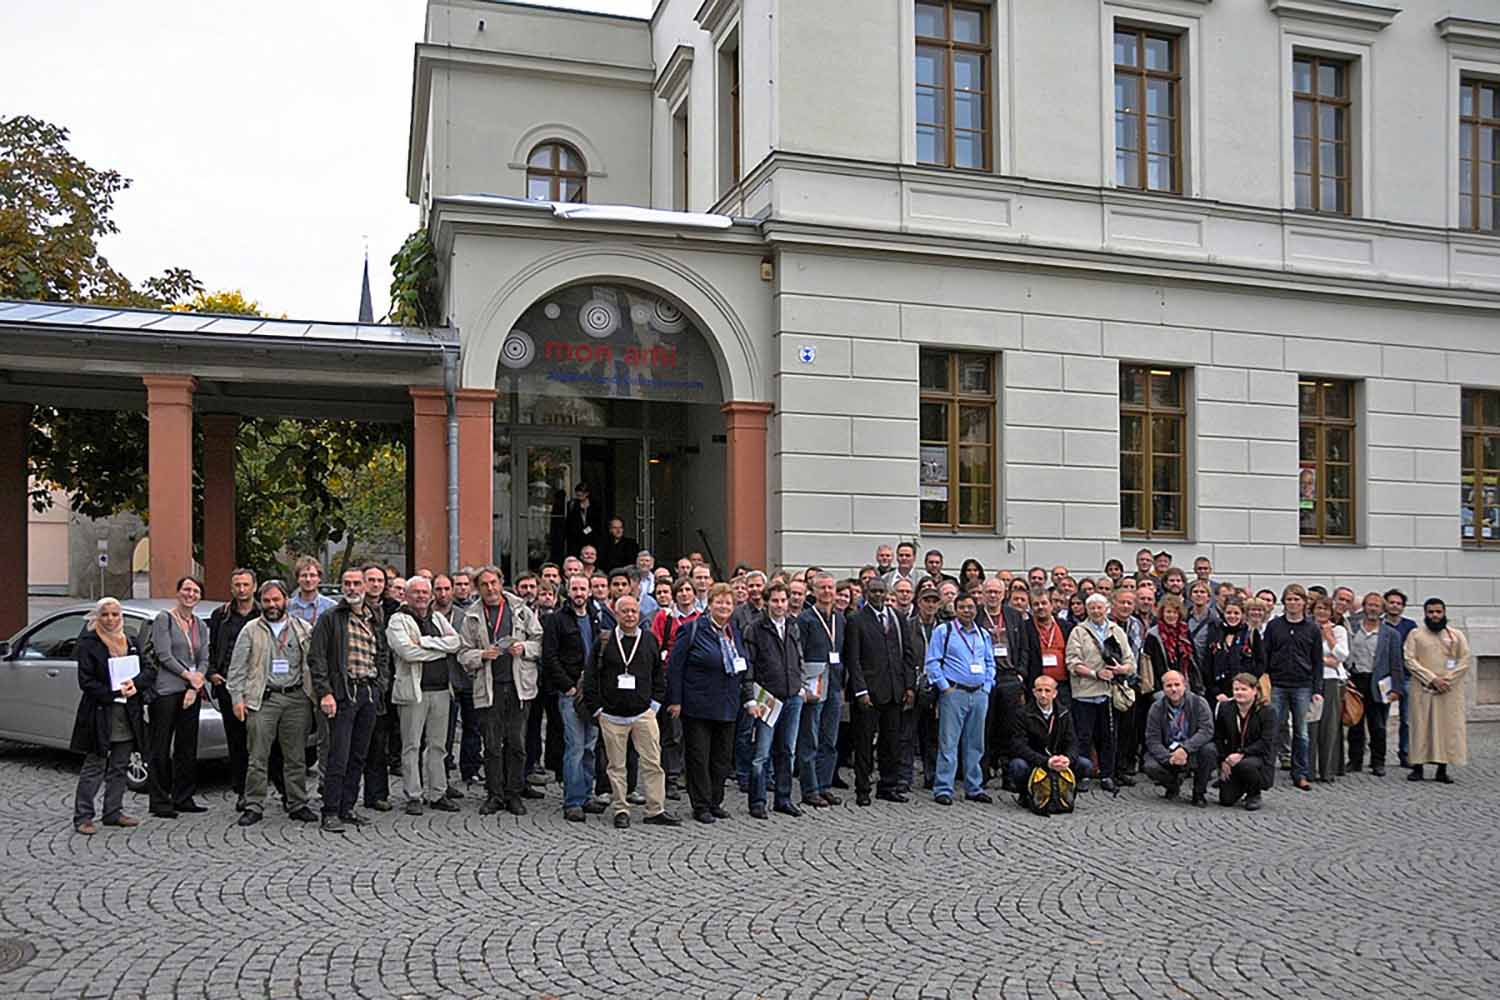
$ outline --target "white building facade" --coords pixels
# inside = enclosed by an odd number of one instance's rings
[[[1144,547],[1212,557],[1216,576],[1261,587],[1297,580],[1440,595],[1481,634],[1500,601],[1500,10],[1490,0],[662,0],[646,21],[471,0],[433,0],[416,60],[408,192],[422,207],[442,259],[446,311],[464,340],[463,386],[495,391],[496,465],[528,463],[527,428],[579,435],[569,472],[585,467],[589,434],[641,433],[615,457],[613,508],[641,507],[629,530],[666,548],[697,541],[776,565],[858,568],[881,542],[905,538],[993,568],[1059,563],[1092,570]],[[569,425],[545,387],[530,392],[503,363],[507,339],[531,317],[602,300],[650,332],[648,306],[693,326],[705,349],[686,400],[557,373],[569,351],[552,342],[553,368],[519,375],[614,397]],[[495,481],[496,548],[518,550],[541,509],[529,474]],[[675,485],[672,537],[647,513]],[[568,201],[664,210],[569,215]],[[675,469],[675,484],[651,482],[661,464]]]

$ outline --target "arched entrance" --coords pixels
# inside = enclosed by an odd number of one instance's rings
[[[657,289],[612,279],[569,284],[540,296],[523,311],[501,343],[496,371],[493,556],[513,573],[563,558],[592,542],[603,569],[634,560],[634,549],[649,548],[664,560],[698,549],[724,563],[728,558],[725,530],[725,423],[719,365],[702,329],[681,305]],[[589,516],[570,524],[567,514],[579,483],[589,485]],[[611,518],[621,520],[622,538],[616,541],[609,530]]]

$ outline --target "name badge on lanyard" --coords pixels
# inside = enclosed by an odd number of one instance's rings
[[[616,682],[617,690],[627,690],[632,691],[636,689],[636,677],[628,671],[640,646],[641,640],[641,634],[635,635],[635,642],[627,656],[625,652],[622,635],[617,628],[615,632],[615,640],[620,656],[625,668],[617,677]]]
[[[289,660],[284,658],[273,658],[271,661],[271,675],[274,677],[284,678],[290,675],[290,669]]]
[[[826,662],[831,666],[840,665],[840,654],[832,648],[836,645],[836,626],[824,620],[821,612],[814,607],[814,615],[818,620],[829,640],[830,651]]]

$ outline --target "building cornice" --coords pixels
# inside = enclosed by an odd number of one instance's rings
[[[1389,26],[1402,11],[1402,7],[1357,0],[1267,0],[1268,8],[1280,17],[1314,21],[1346,28],[1367,31],[1379,31]]]
[[[693,18],[699,26],[717,41],[722,31],[727,28],[735,16],[739,14],[741,7],[741,0],[704,0]]]
[[[1435,22],[1435,27],[1441,38],[1450,43],[1468,44],[1500,49],[1500,21],[1450,16]]]
[[[668,106],[675,107],[688,91],[695,51],[691,45],[679,44],[675,48],[654,83],[654,91],[657,97],[667,102]]]

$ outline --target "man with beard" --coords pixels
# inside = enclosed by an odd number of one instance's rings
[[[314,685],[307,663],[311,628],[300,618],[286,614],[287,588],[280,580],[269,580],[260,587],[260,615],[246,621],[239,631],[227,668],[226,681],[234,718],[246,727],[249,745],[241,826],[252,826],[262,818],[267,790],[268,764],[272,745],[282,747],[286,801],[291,818],[301,822],[316,822],[317,816],[308,806],[304,749],[313,725]]]
[[[1445,602],[1433,596],[1425,602],[1423,626],[1412,630],[1404,643],[1405,667],[1412,681],[1409,687],[1411,781],[1422,781],[1424,763],[1436,764],[1435,780],[1451,785],[1448,765],[1464,766],[1467,761],[1465,682],[1472,664],[1468,642],[1464,633],[1448,624]]]

